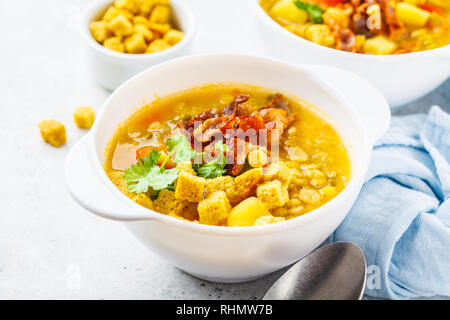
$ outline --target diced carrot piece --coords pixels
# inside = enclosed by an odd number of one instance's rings
[[[164,162],[168,155],[163,149],[162,147],[158,148],[159,147],[150,146],[146,146],[140,148],[136,150],[136,159],[139,160],[146,157],[147,156],[151,153],[153,149],[155,149],[159,151],[161,155],[158,161],[157,165],[160,166]],[[169,169],[175,167],[175,163],[170,159],[169,158],[165,165],[165,168]]]
[[[443,15],[444,13],[442,9],[441,8],[431,4],[426,3],[428,4],[423,4],[421,7],[421,9],[428,11],[432,13],[434,12],[440,15]]]

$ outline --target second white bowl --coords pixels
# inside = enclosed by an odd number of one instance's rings
[[[404,54],[380,56],[375,55],[351,53],[329,48],[304,39],[288,31],[272,19],[261,7],[258,0],[250,0],[256,19],[256,29],[265,48],[273,57],[294,63],[306,63],[325,64],[349,70],[368,80],[377,87],[386,98],[391,107],[395,108],[417,99],[432,91],[446,80],[450,75],[450,45],[436,49]]]

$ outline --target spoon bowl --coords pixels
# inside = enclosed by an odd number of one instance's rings
[[[296,263],[275,282],[263,298],[263,300],[360,300],[364,292],[366,277],[366,261],[363,251],[356,244],[349,242],[336,242],[320,248],[309,254]]]

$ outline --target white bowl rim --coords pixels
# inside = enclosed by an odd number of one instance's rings
[[[97,152],[96,142],[97,130],[107,106],[116,96],[125,87],[136,81],[145,73],[150,72],[155,68],[159,68],[168,64],[178,63],[194,59],[199,59],[213,57],[218,59],[231,57],[238,58],[257,59],[266,63],[271,63],[284,65],[296,70],[303,70],[301,66],[292,64],[279,60],[260,56],[241,54],[200,54],[179,58],[168,61],[149,68],[137,74],[125,82],[114,91],[104,103],[89,134],[88,143],[88,151],[90,155],[91,164],[101,182],[107,186],[110,191],[132,210],[148,215],[148,218],[136,219],[130,221],[148,221],[152,220],[170,224],[177,228],[181,228],[187,231],[218,236],[241,236],[258,235],[281,232],[296,227],[300,224],[307,224],[330,214],[338,214],[330,210],[334,206],[342,206],[347,201],[353,188],[358,188],[358,183],[362,184],[370,159],[371,151],[371,147],[363,122],[356,111],[354,105],[348,99],[317,76],[308,72],[310,77],[319,85],[325,87],[330,94],[340,105],[345,106],[363,136],[364,154],[361,165],[357,172],[353,175],[349,184],[333,199],[321,206],[309,212],[297,217],[282,222],[260,226],[232,227],[216,226],[197,223],[186,221],[176,218],[145,208],[131,200],[120,191],[112,182],[107,175],[103,167],[102,162]],[[355,165],[353,170],[357,169]]]
[[[342,57],[346,57],[354,59],[367,60],[384,60],[380,62],[401,60],[400,59],[424,56],[429,55],[436,55],[450,57],[450,44],[442,47],[414,52],[400,54],[380,55],[357,53],[349,52],[327,47],[313,42],[296,35],[284,28],[268,15],[260,5],[260,0],[247,0],[251,2],[258,17],[265,23],[269,25],[276,30],[283,33],[291,39],[297,41],[301,42],[315,49],[332,54],[341,55]]]
[[[92,20],[92,17],[100,11],[103,7],[113,3],[113,0],[99,0],[92,3],[87,7],[82,15],[81,22],[79,26],[82,37],[89,47],[101,54],[115,59],[132,60],[138,61],[155,59],[166,56],[181,50],[191,42],[194,36],[196,29],[196,21],[191,9],[181,0],[171,0],[175,5],[179,7],[185,16],[189,26],[186,30],[181,30],[184,32],[184,36],[182,40],[176,44],[162,51],[153,53],[135,54],[118,52],[104,47],[95,40],[92,36],[89,29],[89,24]]]

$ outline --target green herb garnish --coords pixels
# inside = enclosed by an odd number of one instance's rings
[[[150,186],[155,193],[156,191],[168,188],[176,179],[179,171],[177,168],[169,169],[163,168],[170,157],[170,153],[159,167],[157,164],[161,155],[159,151],[154,148],[151,153],[127,169],[122,176],[127,182],[127,188],[132,192],[139,193],[143,193],[147,192]]]
[[[226,171],[225,167],[226,165],[226,156],[225,154],[227,150],[227,146],[221,141],[215,144],[215,149],[218,156],[213,160],[205,164],[198,165],[194,165],[193,167],[197,174],[199,176],[210,179],[222,176]]]
[[[175,163],[177,163],[185,161],[189,161],[193,158],[195,153],[191,146],[191,145],[186,137],[182,135],[173,135],[165,141],[169,151],[174,153],[175,155],[173,159]]]
[[[322,17],[324,12],[323,9],[316,4],[311,4],[298,0],[294,0],[294,4],[301,10],[302,10],[306,11],[309,15],[311,22],[315,24],[319,24],[323,22],[323,18]]]

